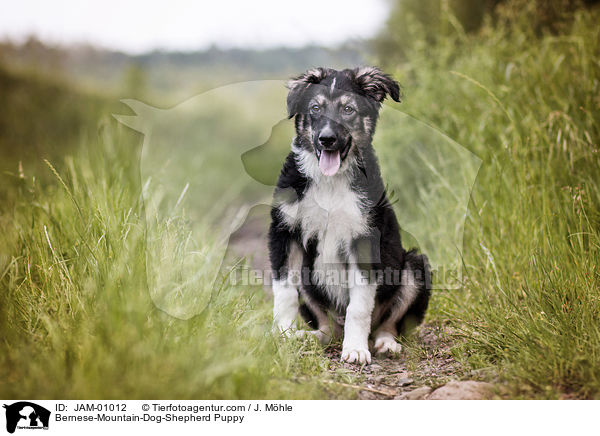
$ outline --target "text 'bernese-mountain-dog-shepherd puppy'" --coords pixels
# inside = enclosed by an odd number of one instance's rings
[[[401,245],[400,231],[395,214],[386,194],[372,142],[381,103],[388,95],[396,101],[400,100],[399,84],[374,66],[339,71],[325,68],[312,69],[288,82],[289,93],[287,99],[289,117],[295,117],[296,135],[279,177],[275,192],[269,236],[270,259],[273,272],[274,328],[287,336],[313,334],[324,343],[343,334],[342,361],[370,363],[369,338],[373,339],[373,350],[378,353],[396,353],[401,349],[396,339],[406,322],[421,323],[430,297],[430,274],[427,258],[413,250],[407,252]],[[296,330],[296,320],[299,312],[312,330]]]

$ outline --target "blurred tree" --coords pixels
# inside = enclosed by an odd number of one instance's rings
[[[500,0],[393,0],[389,17],[383,30],[373,41],[374,48],[382,65],[388,67],[406,59],[408,50],[418,45],[435,45],[439,38],[444,36],[457,24],[462,27],[461,31],[470,32],[477,31],[483,22],[485,15],[490,13]]]
[[[537,35],[545,31],[560,32],[565,23],[569,22],[578,8],[595,6],[600,0],[391,0],[391,11],[385,26],[372,43],[379,62],[383,67],[391,68],[406,60],[408,51],[415,48],[424,48],[436,44],[440,38],[448,37],[452,33],[473,33],[479,31],[487,15],[495,22],[512,23],[518,21],[531,28]]]
[[[573,17],[575,11],[583,7],[589,7],[600,3],[598,0],[503,0],[494,11],[497,19],[509,23],[520,22],[525,25],[528,25],[537,36],[547,31],[554,33],[559,33],[567,28]]]
[[[502,0],[449,0],[448,3],[449,12],[453,14],[466,32],[471,33],[479,30],[483,23],[486,14],[491,14]]]

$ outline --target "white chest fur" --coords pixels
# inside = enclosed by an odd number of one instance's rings
[[[338,306],[345,307],[348,302],[347,273],[345,263],[353,240],[367,231],[368,221],[363,209],[364,203],[364,196],[352,189],[347,176],[342,173],[332,177],[320,177],[311,184],[301,200],[280,205],[280,209],[284,215],[284,219],[290,227],[301,227],[304,247],[311,238],[317,238],[317,255],[314,262],[313,275],[317,282],[323,286]]]

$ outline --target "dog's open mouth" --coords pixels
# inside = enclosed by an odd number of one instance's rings
[[[331,176],[337,173],[340,167],[341,163],[340,150],[332,151],[323,150],[320,155],[319,160],[319,167],[322,173],[326,176]]]
[[[349,151],[351,144],[350,140],[344,149],[332,151],[324,150],[321,151],[317,149],[316,151],[317,157],[319,161],[319,167],[323,175],[328,176],[332,176],[336,174],[340,168],[342,160],[345,159]]]

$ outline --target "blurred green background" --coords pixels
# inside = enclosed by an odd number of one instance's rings
[[[135,56],[92,47],[58,47],[33,38],[22,44],[0,43],[0,172],[0,397],[22,398],[353,398],[357,393],[345,385],[361,378],[353,371],[329,371],[328,356],[312,341],[282,342],[270,335],[270,300],[261,286],[235,286],[222,277],[213,284],[212,275],[219,270],[219,217],[241,210],[252,193],[231,177],[231,162],[259,167],[258,174],[270,174],[280,163],[244,153],[265,142],[279,160],[289,146],[290,125],[285,123],[271,136],[273,114],[265,115],[260,108],[232,106],[233,97],[217,94],[210,105],[195,106],[192,97],[221,86],[247,80],[284,79],[313,66],[350,67],[360,64],[378,64],[403,84],[405,101],[385,107],[376,145],[386,181],[399,185],[414,168],[398,159],[405,130],[394,124],[394,108],[405,112],[406,123],[432,128],[482,160],[465,215],[465,233],[459,250],[463,273],[459,288],[435,290],[426,322],[446,330],[462,370],[457,377],[474,377],[502,384],[509,398],[600,398],[600,221],[599,206],[600,14],[596,2],[568,0],[547,1],[399,0],[391,2],[389,18],[373,39],[331,47],[259,49],[211,49],[187,53],[154,52]],[[148,214],[155,185],[142,168],[145,136],[117,122],[111,114],[136,115],[122,100],[136,99],[159,111],[175,107],[192,115],[186,118],[176,110],[177,132],[163,132],[155,144],[204,144],[194,158],[211,182],[181,207],[186,182],[172,184],[162,215]],[[413,192],[395,192],[396,208],[408,202],[431,219],[417,221],[417,230],[428,236],[424,249],[435,250],[438,230],[453,224],[442,188],[421,189],[417,178]],[[158,256],[149,264],[162,267],[147,269],[147,252]],[[436,160],[436,167],[452,161],[434,153]],[[227,122],[233,111],[237,114],[235,130]],[[210,220],[203,214],[206,207],[217,208]],[[240,148],[221,146],[223,136]],[[155,154],[157,163],[169,158],[169,148],[164,155]],[[286,93],[283,89],[270,94],[275,101]],[[152,296],[148,289],[167,289]],[[185,309],[171,317],[172,307]]]

